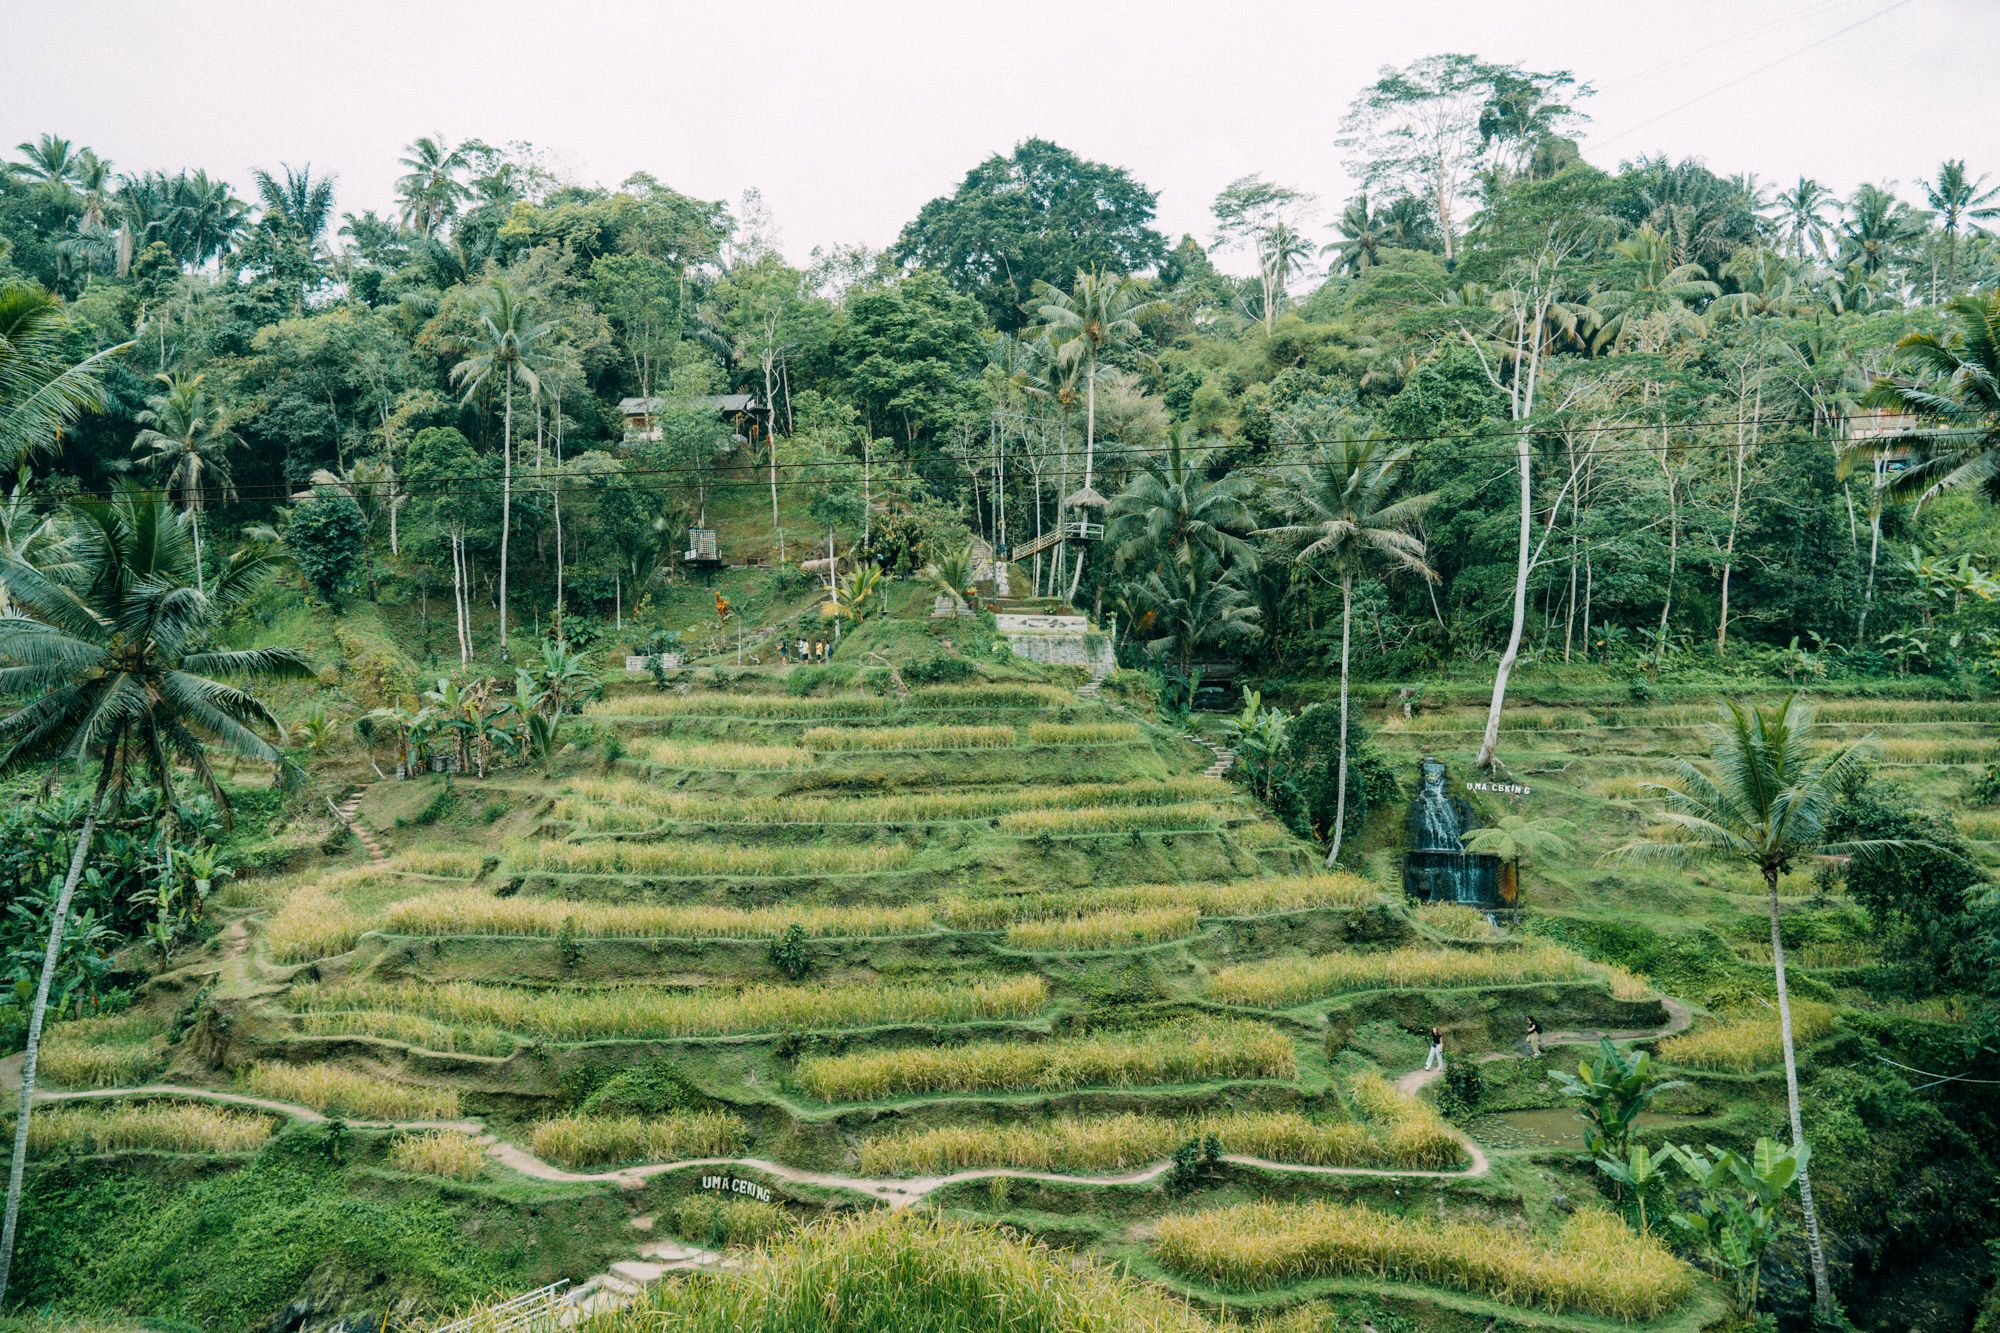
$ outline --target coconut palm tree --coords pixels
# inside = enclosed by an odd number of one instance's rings
[[[1805,861],[1840,855],[1870,860],[1928,846],[1901,840],[1829,841],[1825,829],[1839,791],[1871,751],[1872,737],[1827,748],[1817,747],[1813,707],[1803,694],[1794,694],[1784,705],[1761,709],[1732,703],[1711,731],[1712,749],[1706,769],[1684,759],[1673,762],[1671,778],[1641,788],[1662,802],[1654,817],[1660,834],[1621,845],[1613,856],[1682,864],[1693,859],[1729,860],[1755,868],[1766,886],[1792,1142],[1804,1146],[1793,1031],[1778,899],[1779,878]],[[1819,1307],[1830,1316],[1833,1303],[1809,1176],[1800,1171],[1801,1199]]]
[[[470,354],[451,369],[452,382],[464,388],[467,401],[480,392],[500,388],[504,399],[503,438],[502,527],[499,573],[499,637],[504,651],[508,632],[508,552],[511,523],[512,459],[511,444],[514,392],[517,383],[532,395],[539,395],[542,346],[556,323],[533,321],[540,302],[533,294],[519,291],[505,278],[496,278],[475,293],[478,328],[466,348]]]
[[[0,722],[0,776],[47,764],[50,782],[63,770],[96,766],[96,782],[65,878],[57,894],[48,946],[30,1014],[4,1225],[0,1225],[0,1301],[4,1298],[19,1209],[42,1029],[71,904],[100,815],[140,777],[158,790],[170,833],[174,818],[173,779],[184,765],[208,791],[227,825],[230,805],[207,760],[209,743],[273,764],[281,762],[282,727],[264,704],[230,680],[313,679],[310,663],[294,649],[212,650],[207,645],[227,614],[244,603],[270,571],[274,558],[268,551],[237,552],[224,562],[208,594],[188,585],[193,562],[188,519],[162,497],[127,490],[107,501],[79,500],[71,506],[79,520],[72,568],[56,572],[16,558],[0,559],[0,577],[25,613],[0,621],[0,691],[33,700]]]
[[[1803,259],[1808,246],[1820,257],[1825,258],[1832,227],[1825,215],[1830,207],[1836,206],[1832,191],[1811,178],[1801,177],[1792,190],[1780,190],[1774,202],[1781,213],[1777,225],[1794,259]]]
[[[102,411],[107,401],[100,377],[109,359],[133,345],[129,341],[72,364],[64,354],[64,334],[67,322],[60,300],[37,287],[18,285],[0,289],[0,467],[11,471],[38,454],[54,447],[65,429],[84,412]]]
[[[967,606],[977,609],[978,601],[974,574],[979,560],[977,548],[968,542],[963,548],[943,552],[923,570],[925,575],[950,601],[954,615]]]
[[[1044,329],[1066,357],[1083,363],[1086,388],[1086,442],[1083,493],[1091,492],[1094,466],[1094,386],[1100,360],[1131,348],[1141,336],[1143,326],[1164,308],[1162,302],[1149,297],[1145,280],[1079,270],[1071,292],[1065,293],[1039,280],[1035,288]],[[1069,596],[1074,597],[1083,564],[1080,557],[1073,573]]]
[[[1380,261],[1380,251],[1396,243],[1393,226],[1386,211],[1371,212],[1367,194],[1364,192],[1348,203],[1336,227],[1341,236],[1321,248],[1321,253],[1333,256],[1333,272],[1358,276]]]
[[[1924,235],[1922,218],[1890,192],[1870,184],[1863,184],[1847,203],[1848,216],[1840,224],[1840,260],[1843,267],[1859,262],[1863,274],[1874,275],[1889,267],[1905,248]]]
[[[1842,464],[1844,470],[1861,460],[1872,461],[1886,451],[1916,450],[1917,458],[1903,471],[1890,477],[1885,488],[1892,497],[1915,497],[1919,506],[1947,490],[1976,486],[1990,502],[2000,503],[2000,293],[1955,298],[1946,306],[1961,324],[1957,331],[1942,338],[1926,333],[1909,334],[1897,346],[1898,358],[1925,373],[1920,377],[1878,377],[1864,402],[1909,413],[1925,424],[1904,434],[1871,440],[1850,449]]]
[[[1284,469],[1273,497],[1276,508],[1291,522],[1257,531],[1297,548],[1298,562],[1328,561],[1338,573],[1342,599],[1340,726],[1336,781],[1336,811],[1327,864],[1334,865],[1342,845],[1346,791],[1353,580],[1356,573],[1374,561],[1437,582],[1438,574],[1426,563],[1423,541],[1409,530],[1439,496],[1435,493],[1392,499],[1414,445],[1392,447],[1379,441],[1349,439],[1324,445],[1313,463]]]
[[[1244,539],[1256,522],[1246,503],[1256,490],[1252,482],[1241,474],[1228,474],[1219,480],[1209,481],[1204,468],[1204,452],[1192,440],[1191,428],[1179,424],[1170,430],[1164,458],[1137,471],[1109,507],[1105,539],[1114,545],[1120,567],[1127,568],[1180,554],[1191,542],[1206,547],[1228,564],[1257,568],[1256,549]]]
[[[284,180],[280,182],[265,170],[252,172],[264,210],[259,225],[270,237],[280,276],[297,287],[294,297],[295,313],[302,313],[306,288],[313,280],[333,212],[333,178],[324,176],[314,180],[309,164],[297,171],[283,164]]]
[[[1593,337],[1593,351],[1618,344],[1632,324],[1658,312],[1683,310],[1689,302],[1721,296],[1720,286],[1709,280],[1707,271],[1695,263],[1674,264],[1674,247],[1670,240],[1647,225],[1612,249],[1627,262],[1625,287],[1598,293],[1594,303],[1601,317]]]
[[[69,197],[71,183],[76,178],[80,165],[81,152],[75,149],[71,141],[52,134],[43,133],[35,142],[21,142],[16,149],[25,155],[23,161],[6,165],[9,173],[40,184],[57,197]]]
[[[398,194],[403,204],[403,223],[422,236],[429,237],[455,214],[460,203],[471,195],[470,189],[458,176],[469,167],[463,146],[453,148],[442,134],[420,137],[405,150],[407,154],[398,161],[410,171],[397,181]]]
[[[1194,659],[1196,650],[1204,644],[1221,644],[1255,637],[1261,630],[1257,622],[1262,613],[1237,580],[1236,571],[1225,571],[1219,559],[1204,546],[1190,545],[1176,558],[1163,560],[1138,589],[1147,609],[1144,632],[1153,636],[1143,641],[1148,652],[1157,657],[1173,654],[1186,681],[1190,701],[1199,683],[1199,671]]]
[[[2000,186],[1981,191],[1988,177],[1983,174],[1975,180],[1969,178],[1965,162],[1960,159],[1944,161],[1935,181],[1923,183],[1927,203],[1938,216],[1947,242],[1947,285],[1954,289],[1956,284],[1956,251],[1961,225],[1968,220],[1985,220],[2000,216],[2000,207],[1991,206],[1993,200],[2000,197]]]
[[[211,492],[226,502],[237,498],[226,450],[242,442],[229,428],[227,410],[210,399],[203,388],[204,375],[161,374],[154,377],[166,386],[165,392],[147,399],[148,406],[135,417],[143,427],[133,442],[133,452],[150,451],[149,466],[166,471],[165,483],[170,493],[178,490],[190,522],[197,590],[205,590],[199,515]]]

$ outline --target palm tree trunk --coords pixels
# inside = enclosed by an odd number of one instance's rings
[[[19,1208],[23,1190],[30,1121],[36,1085],[39,1049],[53,977],[57,967],[73,895],[79,881],[112,774],[116,741],[107,745],[99,779],[78,838],[69,868],[56,902],[50,936],[30,1016],[4,1220],[0,1227],[0,1302],[4,1302],[16,1234]]]
[[[1520,514],[1517,563],[1512,624],[1508,645],[1497,667],[1495,683],[1482,743],[1476,759],[1476,767],[1490,770],[1495,763],[1498,731],[1507,685],[1518,656],[1524,630],[1532,516],[1531,491],[1531,444],[1529,436],[1524,428],[1516,438],[1520,484]]]
[[[202,562],[202,544],[199,520],[199,510],[191,500],[188,506],[193,542],[198,592],[205,594],[205,578]]]
[[[511,471],[512,367],[508,367],[509,375],[506,385],[503,436],[503,517],[499,567],[499,639],[502,656],[505,657],[508,634],[508,554],[511,519]]]
[[[1804,1145],[1792,1022],[1780,925],[1776,866],[1765,868],[1777,996],[1779,1006],[1790,1125],[1794,1148]],[[1802,1162],[1799,1176],[1800,1194],[1818,1308],[1824,1315],[1833,1316],[1834,1304],[1808,1169]]]
[[[1336,863],[1341,849],[1344,825],[1348,752],[1347,745],[1349,710],[1349,680],[1351,605],[1351,569],[1343,565],[1341,584],[1343,613],[1340,691],[1340,733],[1337,751],[1337,785],[1335,821],[1326,866],[1331,869]]]
[[[1088,490],[1092,486],[1094,455],[1094,411],[1095,357],[1094,351],[1087,377],[1087,419],[1084,488]],[[1074,602],[1087,548],[1079,545],[1067,597]],[[1088,512],[1082,521],[1088,523]]]

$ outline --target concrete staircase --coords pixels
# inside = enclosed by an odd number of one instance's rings
[[[352,794],[344,803],[336,808],[336,813],[367,852],[371,861],[378,865],[387,863],[387,854],[374,835],[358,818],[359,806],[369,787],[363,786]]]

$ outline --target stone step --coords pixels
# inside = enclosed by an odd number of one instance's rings
[[[642,1286],[649,1286],[660,1280],[666,1271],[665,1265],[634,1260],[614,1262],[609,1267],[609,1273],[628,1282]]]

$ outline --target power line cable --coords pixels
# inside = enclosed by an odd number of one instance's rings
[[[1601,92],[1629,86],[1694,60],[1741,44],[1767,34],[1772,30],[1827,9],[1852,2],[1852,0],[1815,0],[1802,8],[1735,35],[1685,53],[1598,87],[1596,91]]]

